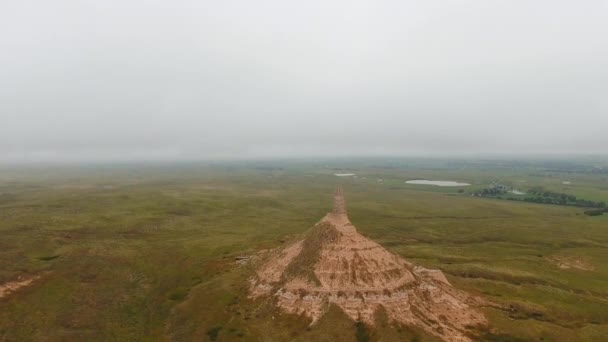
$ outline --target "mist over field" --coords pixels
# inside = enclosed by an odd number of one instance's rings
[[[0,2],[0,342],[7,341],[324,341],[347,342],[412,341],[608,341],[608,21],[608,0],[464,0],[458,1],[364,0],[304,1],[16,0]]]
[[[2,162],[27,161],[76,161],[233,159],[271,157],[443,155],[490,153],[604,153],[608,140],[608,19],[608,3],[604,1],[423,1],[311,1],[295,3],[275,0],[259,1],[38,1],[3,1],[0,10],[0,156]]]

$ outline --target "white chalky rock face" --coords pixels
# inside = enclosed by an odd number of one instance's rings
[[[314,323],[324,315],[332,304],[338,306],[351,318],[373,325],[376,311],[382,306],[390,319],[398,323],[417,326],[434,335],[448,341],[470,341],[466,331],[471,327],[485,324],[486,320],[482,313],[474,307],[479,304],[476,299],[459,290],[453,288],[441,271],[427,269],[417,266],[386,250],[382,246],[359,234],[348,218],[342,189],[338,188],[334,196],[334,209],[313,227],[304,238],[281,249],[271,252],[267,262],[260,267],[251,281],[250,297],[274,296],[277,306],[287,313],[308,316]]]

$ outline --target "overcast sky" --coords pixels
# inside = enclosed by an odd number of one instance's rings
[[[512,0],[413,1],[351,0],[162,1],[96,0],[5,0],[0,2],[0,161],[252,158],[256,157],[503,153],[599,153],[608,151],[608,1]]]

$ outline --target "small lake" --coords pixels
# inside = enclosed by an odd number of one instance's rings
[[[468,186],[472,184],[453,181],[443,181],[421,180],[410,180],[405,182],[405,183],[409,184],[424,185],[431,185],[447,187],[464,186]]]
[[[340,177],[344,177],[355,176],[355,174],[353,173],[336,173],[333,175]]]

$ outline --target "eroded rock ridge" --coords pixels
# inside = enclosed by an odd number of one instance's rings
[[[391,320],[401,324],[417,326],[434,335],[450,341],[469,341],[468,329],[486,323],[485,317],[476,307],[478,303],[477,299],[453,287],[440,270],[432,270],[417,266],[390,252],[377,243],[359,234],[348,218],[342,187],[338,187],[334,195],[334,208],[305,234],[304,238],[271,252],[267,262],[261,265],[251,280],[250,292],[252,297],[273,296],[277,306],[287,313],[307,316],[314,322],[321,318],[333,303],[354,320],[373,325],[376,312],[382,307]]]

